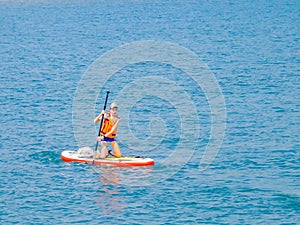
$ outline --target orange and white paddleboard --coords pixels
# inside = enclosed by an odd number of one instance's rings
[[[61,153],[61,157],[63,161],[68,162],[75,162],[91,164],[102,165],[110,165],[122,167],[141,166],[153,166],[154,164],[154,160],[150,158],[139,157],[135,156],[125,156],[118,158],[113,156],[109,156],[104,159],[99,159],[95,158],[93,153],[91,152],[88,154],[82,154],[82,152],[78,151],[72,151],[66,150]]]

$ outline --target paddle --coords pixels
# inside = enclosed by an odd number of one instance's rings
[[[99,129],[98,136],[98,138],[101,134],[101,129],[104,119],[104,115],[102,115],[102,116]],[[111,92],[107,91],[106,97],[104,105],[103,110],[106,110],[106,107],[109,93]],[[96,147],[95,150],[95,154],[96,152],[98,147],[98,143],[99,141],[97,137]]]

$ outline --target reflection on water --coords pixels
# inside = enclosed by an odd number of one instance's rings
[[[153,175],[153,167],[119,167],[103,165],[99,166],[96,165],[92,167],[95,172],[99,173],[99,178],[101,185],[99,192],[99,199],[97,199],[100,209],[102,215],[107,217],[108,216],[115,216],[122,212],[126,209],[126,198],[122,197],[122,192],[121,188],[125,186],[138,186],[149,185],[151,184],[150,180]]]
[[[98,171],[100,175],[100,180],[103,185],[105,185],[110,184],[115,185],[119,183],[121,178],[121,174],[119,173],[118,172],[116,167],[102,167],[100,166],[99,165],[97,173]]]
[[[99,193],[99,197],[97,201],[99,204],[101,214],[105,216],[115,216],[117,212],[118,213],[123,211],[125,207],[124,200],[124,199],[120,197],[118,188],[117,186],[119,182],[121,176],[118,172],[115,167],[93,166],[93,170],[100,174],[99,179],[101,183],[101,187]]]
[[[93,169],[95,172],[99,173],[100,177],[100,180],[103,185],[127,185],[132,186],[151,185],[151,179],[153,175],[154,168],[152,166],[142,167],[118,167],[112,166],[103,165],[99,166],[94,166]]]

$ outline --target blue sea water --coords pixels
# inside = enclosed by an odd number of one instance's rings
[[[299,138],[300,82],[299,78],[300,48],[300,5],[298,1],[91,1],[1,1],[0,6],[0,115],[1,120],[0,147],[1,151],[0,224],[300,224],[300,145]],[[193,52],[207,65],[219,84],[225,101],[226,125],[223,141],[213,162],[204,170],[199,170],[199,164],[210,141],[212,118],[211,107],[205,93],[190,76],[183,71],[170,65],[159,62],[144,62],[128,65],[109,77],[93,106],[94,116],[100,112],[107,89],[111,91],[110,100],[119,98],[127,87],[138,89],[130,98],[142,93],[142,98],[133,104],[127,99],[130,109],[129,123],[120,123],[119,142],[124,154],[141,154],[155,159],[156,166],[148,168],[116,168],[64,163],[60,158],[60,153],[67,149],[75,150],[80,147],[74,123],[74,104],[77,92],[84,75],[98,58],[124,45],[149,40],[158,43],[173,43]],[[182,123],[185,118],[187,127],[199,126],[198,138],[184,138],[187,154],[192,147],[192,156],[179,167],[165,162],[181,143]],[[182,113],[181,108],[188,101],[196,110],[197,120],[188,121],[193,115]],[[93,126],[90,146],[94,147],[97,127]],[[173,97],[171,84],[178,85],[174,90],[178,95],[174,102],[167,100]],[[127,126],[131,125],[130,132],[136,139],[128,138]],[[121,119],[129,113],[120,107]],[[138,151],[131,149],[141,140]],[[144,93],[153,87],[153,96]]]

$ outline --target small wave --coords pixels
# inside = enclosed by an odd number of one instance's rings
[[[51,163],[57,164],[62,163],[61,157],[59,152],[49,151],[44,151],[40,152],[31,153],[30,158],[38,161],[44,164],[53,164]]]

